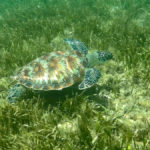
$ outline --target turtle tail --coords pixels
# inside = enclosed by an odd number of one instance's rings
[[[19,84],[17,84],[9,90],[8,95],[8,99],[10,103],[15,103],[17,99],[21,98],[24,94],[26,90],[27,89],[23,86]]]

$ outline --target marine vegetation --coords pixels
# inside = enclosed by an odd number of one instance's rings
[[[53,0],[0,0],[0,149],[5,150],[105,150],[150,150],[150,49],[150,0],[118,0],[114,1],[110,0]],[[28,86],[38,86],[34,83],[26,82],[28,79],[20,81],[17,77],[22,73],[28,73],[24,70],[28,65],[37,60],[41,63],[43,57],[49,57],[53,54],[63,53],[69,56],[75,56],[75,53],[83,55],[80,49],[87,53],[79,60],[80,55],[77,57],[74,65],[80,66],[75,72],[67,74],[72,76],[76,72],[86,74],[71,82],[71,76],[62,84],[51,84],[61,89],[59,90],[40,91],[30,88],[25,88],[25,93],[21,95],[17,96],[15,103],[9,103],[9,97],[15,100],[15,91],[18,85],[24,92],[24,86],[19,85],[28,84]],[[104,51],[113,54],[113,59],[103,64],[94,65],[97,61],[92,61],[96,54],[102,54]],[[86,73],[89,75],[91,71],[97,72],[98,78],[92,75],[94,83],[90,88],[80,89],[88,86],[90,82],[83,83],[87,79]],[[91,67],[82,65],[86,59],[91,60]],[[82,61],[81,65],[77,65],[78,61]],[[30,72],[34,68],[39,69],[35,67],[30,67]],[[69,86],[65,87],[67,80]],[[10,89],[14,89],[16,87],[12,94]],[[61,58],[67,59],[63,55]],[[54,62],[54,67],[58,64]],[[79,68],[83,68],[83,73]],[[89,72],[85,70],[91,68]],[[79,43],[72,46],[73,43]],[[17,76],[14,82],[14,76]],[[63,39],[70,39],[65,41]],[[88,55],[86,48],[88,48]],[[27,77],[31,76],[29,73]]]

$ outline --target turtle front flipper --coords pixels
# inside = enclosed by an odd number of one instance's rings
[[[9,90],[8,95],[8,99],[10,103],[15,103],[18,98],[19,100],[20,96],[21,98],[24,93],[25,93],[26,89],[25,87],[19,84],[17,84]]]
[[[98,81],[101,76],[101,75],[100,71],[94,68],[87,68],[85,72],[85,77],[83,81],[82,81],[80,85],[79,83],[79,90],[83,90],[84,89],[89,88],[98,82]]]
[[[85,46],[83,42],[77,40],[71,39],[64,39],[64,41],[68,43],[73,49],[74,50],[78,51],[83,54],[86,55],[87,55],[88,51],[87,47]]]

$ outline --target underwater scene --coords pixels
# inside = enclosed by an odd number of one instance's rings
[[[150,150],[150,0],[47,0],[0,0],[0,150]]]

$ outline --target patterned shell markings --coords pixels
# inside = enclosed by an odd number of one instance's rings
[[[64,51],[66,52],[60,51],[56,51],[58,52],[53,52],[46,55],[38,58],[34,60],[26,66],[22,68],[22,69],[19,74],[18,72],[17,79],[20,84],[21,84],[28,88],[32,88],[35,90],[46,90],[44,91],[53,90],[60,90],[66,87],[68,87],[74,84],[75,83],[82,81],[84,77],[84,71],[85,67],[82,64],[82,56],[77,53],[79,52],[73,51]]]

